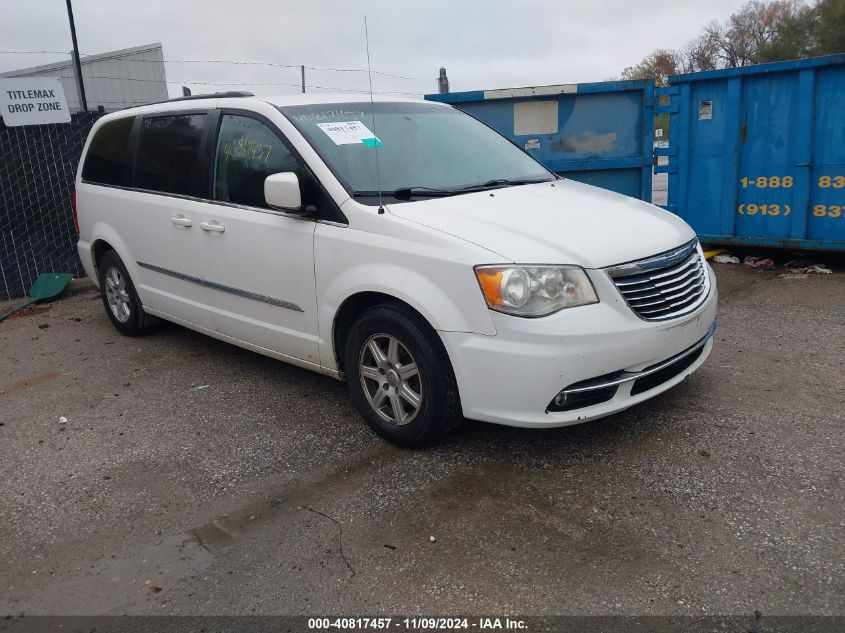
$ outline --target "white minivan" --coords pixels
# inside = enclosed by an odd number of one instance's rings
[[[711,351],[717,301],[715,278],[690,227],[679,218],[645,202],[559,177],[482,122],[445,104],[406,99],[324,94],[257,97],[244,93],[225,93],[191,97],[119,111],[97,120],[86,143],[75,184],[80,256],[88,276],[99,283],[107,316],[123,335],[148,334],[162,318],[256,352],[347,381],[354,403],[374,431],[400,445],[419,446],[437,439],[467,418],[520,427],[553,427],[573,424],[617,412],[669,389],[698,368]]]

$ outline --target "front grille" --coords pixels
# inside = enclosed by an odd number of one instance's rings
[[[609,268],[606,271],[630,307],[637,315],[646,320],[663,320],[678,317],[693,311],[703,303],[709,293],[710,283],[705,261],[701,256],[697,247],[697,241],[693,240],[680,248],[654,257]]]

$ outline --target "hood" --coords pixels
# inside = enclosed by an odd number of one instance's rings
[[[552,183],[542,183],[510,187],[468,194],[389,205],[389,211],[394,215],[450,234],[481,246],[510,261],[522,264],[575,264],[587,268],[599,268],[643,258],[672,249],[691,240],[695,235],[691,228],[677,216],[639,200],[571,180],[559,180]]]

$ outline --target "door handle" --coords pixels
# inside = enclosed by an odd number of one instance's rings
[[[172,217],[171,218],[172,223],[178,226],[188,227],[192,227],[192,220],[180,214]]]
[[[200,223],[201,228],[206,231],[212,232],[216,232],[221,233],[225,231],[225,227],[221,224],[215,220],[205,221]]]

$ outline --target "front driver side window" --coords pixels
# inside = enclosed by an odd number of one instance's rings
[[[305,171],[297,160],[275,134],[264,124],[253,118],[228,114],[222,116],[214,162],[214,199],[256,207],[268,208],[264,196],[264,181],[267,176],[281,172],[295,172],[302,182]]]

